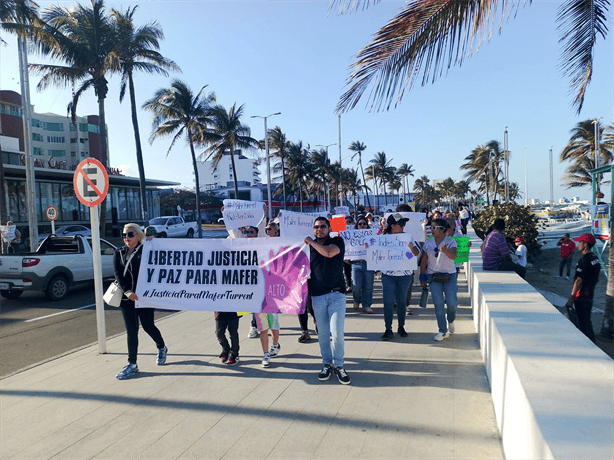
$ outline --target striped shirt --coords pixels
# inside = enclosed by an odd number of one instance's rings
[[[482,251],[483,265],[483,270],[498,270],[502,260],[505,256],[510,254],[510,250],[506,242],[504,235],[497,230],[493,230],[486,238],[484,242]]]

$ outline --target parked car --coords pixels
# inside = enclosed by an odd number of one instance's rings
[[[90,229],[84,226],[80,225],[69,225],[56,228],[55,235],[60,236],[74,236],[78,235],[91,237],[92,234]],[[39,244],[46,238],[51,234],[39,234],[38,240]]]
[[[5,298],[12,299],[18,298],[25,290],[43,291],[49,299],[54,301],[63,299],[68,293],[69,288],[82,283],[91,282],[94,278],[92,244],[91,237],[85,237],[80,235],[72,236],[62,236],[50,235],[45,239],[34,253],[0,255],[0,295]],[[113,259],[116,247],[107,241],[101,238],[102,278],[113,278]]]
[[[152,226],[156,229],[157,237],[161,238],[170,237],[185,237],[192,238],[198,229],[197,222],[186,222],[182,217],[176,216],[163,216],[161,217],[154,218],[149,221],[149,226]]]

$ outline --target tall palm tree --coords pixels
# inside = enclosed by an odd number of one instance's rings
[[[419,178],[415,180],[413,190],[417,192],[415,200],[425,206],[429,205],[429,192],[431,187],[429,178],[425,174]]]
[[[366,182],[365,175],[363,167],[362,158],[362,152],[366,150],[367,146],[363,143],[359,141],[353,141],[347,149],[357,152],[352,156],[352,160],[356,154],[359,158],[359,164],[361,171],[363,184],[366,186]],[[368,208],[371,208],[368,192],[366,195]]]
[[[275,150],[272,154],[280,159],[282,176],[283,190],[283,208],[286,209],[286,181],[285,158],[287,155],[290,147],[290,143],[287,139],[285,134],[281,130],[280,126],[277,126],[268,132],[269,137],[268,142],[270,147]]]
[[[314,170],[313,163],[310,159],[308,149],[303,147],[302,141],[298,141],[297,143],[290,143],[287,156],[287,179],[291,187],[295,190],[298,188],[300,203],[300,209],[303,213],[303,191],[307,191],[307,178],[313,176]]]
[[[131,115],[136,147],[136,154],[139,176],[141,207],[141,218],[145,222],[147,206],[145,183],[145,175],[143,157],[137,114],[137,109],[133,75],[136,70],[149,74],[155,74],[168,75],[167,70],[180,71],[179,67],[171,60],[164,57],[158,51],[160,47],[159,41],[165,38],[162,29],[156,21],[138,27],[133,20],[137,5],[123,12],[116,9],[111,9],[111,16],[118,42],[114,54],[118,60],[122,75],[119,98],[122,103],[127,87],[129,92],[131,108]]]
[[[373,182],[374,204],[374,209],[379,210],[379,199],[378,195],[377,176],[376,170],[374,165],[369,165],[365,170],[365,175],[367,180],[372,180]]]
[[[77,105],[82,95],[89,89],[94,89],[98,102],[100,138],[100,153],[99,158],[102,164],[108,167],[108,143],[106,127],[105,102],[108,91],[108,75],[120,71],[113,54],[117,43],[116,33],[109,17],[106,13],[103,0],[91,0],[90,5],[78,5],[67,7],[54,5],[46,9],[42,15],[43,25],[35,29],[34,37],[39,53],[66,65],[33,64],[29,66],[32,72],[42,76],[36,89],[43,90],[52,85],[63,87],[76,83],[80,83],[68,105],[74,125],[76,121]],[[102,235],[105,235],[106,219],[106,206],[100,206],[100,227]]]
[[[490,203],[490,197],[489,192],[493,192],[493,200],[495,200],[500,176],[502,171],[501,166],[501,162],[503,158],[503,152],[500,144],[497,140],[492,140],[486,144],[475,148],[465,159],[467,161],[459,168],[467,171],[464,176],[470,182],[476,181],[480,184],[479,189],[486,192],[487,198],[487,202]]]
[[[341,96],[336,111],[341,112],[353,109],[373,81],[368,103],[372,109],[388,108],[399,103],[405,93],[410,91],[418,80],[424,85],[440,76],[446,67],[461,65],[464,59],[477,51],[481,43],[489,40],[495,23],[504,24],[503,18],[513,14],[515,8],[506,0],[407,0],[406,5],[385,26],[375,33],[372,41],[359,52],[348,81],[349,89]],[[563,73],[570,78],[570,90],[575,94],[573,103],[579,114],[592,75],[594,50],[599,36],[604,39],[607,33],[609,0],[568,0],[559,7],[557,18],[560,34],[560,40],[563,44],[561,58]],[[332,0],[332,5],[341,4],[340,12],[349,4],[354,8],[370,1],[358,2],[354,0]]]
[[[310,156],[311,161],[314,167],[314,182],[313,187],[316,191],[316,202],[317,200],[317,190],[321,189],[323,190],[324,202],[327,203],[326,196],[327,185],[331,179],[331,164],[327,154],[326,149],[322,148],[312,152]]]
[[[410,176],[414,177],[413,171],[414,173],[413,165],[408,165],[407,163],[403,163],[397,170],[397,172],[401,177],[403,181],[403,187],[404,195],[406,195],[409,189],[408,177]]]
[[[233,176],[235,194],[235,198],[238,199],[238,185],[234,153],[237,148],[250,150],[258,148],[259,144],[257,140],[251,137],[251,131],[248,125],[243,124],[241,119],[243,115],[243,105],[237,107],[235,102],[228,111],[222,105],[217,105],[210,110],[210,121],[211,125],[209,129],[202,131],[199,143],[209,145],[206,149],[200,156],[206,160],[212,159],[214,169],[228,150],[230,154]]]
[[[152,132],[149,140],[151,144],[155,139],[172,135],[173,137],[167,153],[167,157],[178,138],[184,136],[189,146],[190,150],[195,178],[195,205],[199,235],[202,239],[202,226],[199,189],[199,180],[194,143],[200,139],[202,134],[207,128],[210,121],[208,115],[215,100],[215,93],[204,94],[205,84],[195,96],[187,84],[182,81],[176,79],[171,82],[171,87],[158,89],[153,97],[143,104],[144,109],[152,112]]]
[[[385,152],[377,152],[374,158],[370,162],[374,169],[373,172],[379,179],[383,187],[385,202],[385,206],[387,205],[386,184],[387,179],[390,175],[390,171],[388,169],[392,160],[388,160]]]
[[[596,144],[595,133],[595,126],[592,120],[580,121],[572,130],[569,142],[562,151],[559,158],[559,162],[568,161],[571,163],[566,169],[566,173],[563,177],[563,181],[568,188],[586,186],[592,184],[592,177],[589,171],[596,168],[595,161],[595,148]],[[599,125],[599,145],[600,165],[606,165],[611,163],[613,159],[614,145],[614,127]],[[598,190],[600,187],[601,177],[598,177]]]

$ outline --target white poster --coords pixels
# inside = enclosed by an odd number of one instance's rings
[[[371,229],[349,229],[344,231],[340,231],[339,234],[343,239],[345,244],[345,249],[344,260],[365,260],[367,255],[367,250],[364,243],[375,244],[374,236],[377,236],[375,230]]]
[[[136,308],[157,308],[173,310],[260,312],[296,314],[304,312],[307,298],[307,280],[310,275],[309,246],[282,238],[224,239],[156,239],[144,243],[136,293],[138,297]]]
[[[224,222],[227,230],[234,230],[243,227],[250,226],[257,227],[263,218],[266,207],[265,203],[261,202],[227,199],[222,201],[224,205],[223,216]]]
[[[348,215],[350,215],[348,206],[336,206],[334,209],[336,215],[350,216]]]
[[[408,218],[409,220],[406,224],[403,232],[411,234],[415,241],[420,242],[425,242],[425,236],[424,229],[422,225],[424,220],[426,217],[426,213],[412,212],[399,212],[404,218]],[[392,214],[387,212],[384,216],[385,220]]]
[[[373,244],[368,244],[367,253],[366,257],[368,270],[394,271],[395,270],[416,270],[418,257],[414,256],[409,247],[408,243],[412,240],[410,235],[405,233],[381,235],[372,238]]]
[[[316,218],[322,216],[322,214],[316,213],[300,213],[282,210],[279,217],[280,235],[284,238],[297,239],[303,241],[308,236],[314,237],[313,225]]]

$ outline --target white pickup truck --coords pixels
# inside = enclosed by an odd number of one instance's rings
[[[149,221],[149,225],[155,228],[157,233],[157,237],[163,238],[168,237],[185,237],[192,238],[198,230],[197,222],[185,222],[183,218],[178,216],[163,216],[161,217],[154,218]]]
[[[0,296],[9,299],[15,299],[27,290],[43,291],[50,300],[60,300],[66,296],[70,287],[82,283],[89,282],[94,279],[93,266],[92,242],[90,237],[77,236],[63,237],[52,235],[45,239],[35,253],[0,255]],[[113,268],[113,258],[116,247],[107,241],[100,239],[103,278],[110,278],[114,277]]]

